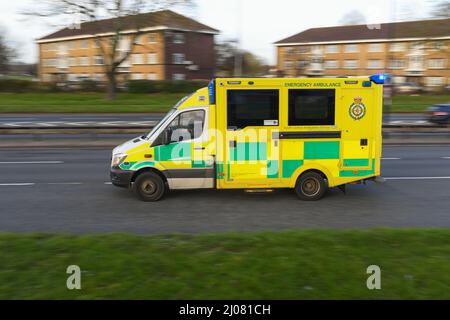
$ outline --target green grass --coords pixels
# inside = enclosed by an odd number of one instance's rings
[[[181,94],[138,94],[120,93],[115,101],[107,101],[104,94],[99,93],[0,93],[0,113],[110,113],[134,113],[167,112],[177,101],[187,94],[179,93]],[[437,103],[450,102],[450,95],[425,95],[423,96],[397,96],[393,98],[393,105],[389,112],[422,112],[431,105]]]
[[[98,299],[103,298],[144,299],[374,299],[450,299],[450,229],[425,229],[399,230],[377,229],[362,231],[299,231],[197,235],[137,236],[122,234],[78,236],[50,235],[0,234],[0,299]],[[79,265],[82,270],[81,290],[70,291],[66,289],[67,265]],[[382,271],[381,290],[370,290],[366,289],[367,267],[374,264],[380,266]]]
[[[104,94],[96,93],[18,93],[14,94],[8,93],[0,93],[0,113],[76,113],[134,113],[166,112],[171,108],[186,94],[133,94],[123,93],[119,94],[117,99],[113,101],[106,100]]]
[[[423,95],[419,96],[393,96],[392,106],[389,112],[419,112],[419,113],[423,112],[432,105],[440,103],[450,103],[450,95]],[[387,107],[385,111],[389,111]]]

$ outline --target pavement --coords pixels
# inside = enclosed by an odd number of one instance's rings
[[[347,195],[336,189],[331,189],[324,199],[318,202],[303,202],[297,199],[292,190],[281,190],[268,194],[249,194],[239,190],[198,190],[170,192],[164,200],[156,203],[145,203],[140,201],[128,190],[117,188],[109,184],[110,149],[0,149],[0,231],[13,232],[56,232],[71,233],[128,232],[140,234],[181,233],[208,233],[232,231],[281,230],[299,228],[335,228],[339,229],[381,227],[450,227],[450,149],[448,145],[424,146],[403,146],[384,146],[382,166],[382,175],[388,179],[384,184],[351,185],[347,189]]]

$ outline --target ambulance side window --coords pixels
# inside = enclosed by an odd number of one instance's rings
[[[276,125],[279,123],[279,90],[227,90],[227,126],[229,130],[233,130],[242,129],[249,126],[259,126]]]
[[[289,118],[288,123],[290,126],[311,125],[335,125],[335,89],[289,89]]]

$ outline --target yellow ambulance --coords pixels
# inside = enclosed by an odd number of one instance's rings
[[[293,188],[301,200],[317,200],[322,198],[328,188],[335,187],[345,190],[345,185],[376,179],[380,174],[380,161],[382,150],[382,92],[386,75],[376,75],[366,78],[216,78],[208,86],[184,98],[147,134],[118,146],[113,150],[110,177],[114,185],[133,189],[143,201],[156,201],[162,198],[168,190],[183,189],[243,189],[256,192],[263,192],[279,188]]]

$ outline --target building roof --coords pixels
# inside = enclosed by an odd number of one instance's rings
[[[333,42],[345,42],[369,40],[392,39],[434,38],[450,36],[450,19],[438,19],[434,20],[426,20],[391,23],[385,23],[377,25],[355,25],[317,28],[312,28],[274,43],[277,45],[310,43]]]
[[[80,37],[99,34],[114,32],[119,26],[121,30],[132,30],[148,28],[155,28],[179,30],[186,30],[198,32],[218,33],[219,31],[185,16],[179,14],[170,10],[161,10],[163,11],[158,11],[140,14],[89,22],[81,23],[80,28],[73,29],[71,28],[65,28],[39,39],[38,42],[49,40],[73,37]]]

